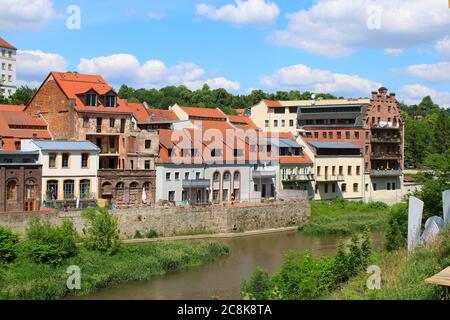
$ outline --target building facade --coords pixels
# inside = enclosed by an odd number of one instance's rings
[[[5,97],[8,97],[15,93],[17,88],[16,69],[16,60],[17,48],[12,45],[2,38],[0,36],[0,89]]]

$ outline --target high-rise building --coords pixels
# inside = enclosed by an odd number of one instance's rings
[[[17,48],[12,45],[5,40],[0,36],[0,91],[2,91],[4,96],[8,97],[15,93],[17,87],[16,76],[16,56]]]

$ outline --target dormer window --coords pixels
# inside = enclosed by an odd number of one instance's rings
[[[88,94],[86,94],[86,106],[92,106],[96,107],[98,104],[98,96],[96,94],[90,93]]]
[[[104,106],[107,107],[116,107],[116,96],[112,95],[108,95],[104,97]]]

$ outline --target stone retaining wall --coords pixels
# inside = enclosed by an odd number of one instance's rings
[[[195,208],[136,208],[113,210],[113,214],[118,218],[120,232],[123,238],[132,238],[137,230],[143,234],[154,229],[159,235],[168,236],[191,233],[200,230],[217,233],[224,233],[238,231],[262,230],[264,229],[286,227],[300,224],[306,221],[310,215],[310,205],[307,200],[291,202],[284,202],[269,204],[260,204],[249,206],[234,206]],[[83,228],[83,222],[79,211],[52,213],[38,216],[58,225],[65,218],[71,219],[80,233]],[[0,214],[0,225],[7,225],[19,232],[24,233],[30,215],[9,216]]]

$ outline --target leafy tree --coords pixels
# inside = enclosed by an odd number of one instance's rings
[[[385,246],[388,251],[393,251],[402,248],[406,246],[407,233],[408,213],[408,204],[405,202],[395,205],[390,208],[388,221],[387,225],[386,236],[386,242]]]
[[[121,244],[119,236],[117,218],[115,217],[104,208],[97,207],[95,208],[88,208],[83,210],[81,214],[82,217],[85,221],[87,228],[85,231],[86,237],[84,241],[87,249],[99,251],[103,253],[112,254],[116,253]]]
[[[450,147],[450,117],[447,111],[448,110],[440,109],[436,112],[437,113],[432,125],[433,126],[432,131],[432,142],[433,152],[436,153],[441,154],[447,151]]]
[[[31,88],[27,86],[20,86],[10,98],[9,101],[12,104],[16,104],[20,105],[23,104],[27,104],[31,98],[32,98],[36,91],[36,89],[35,88]]]

